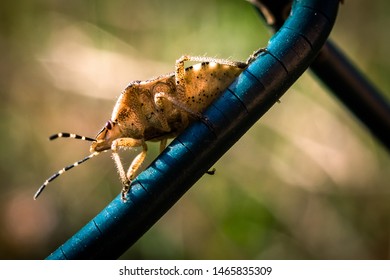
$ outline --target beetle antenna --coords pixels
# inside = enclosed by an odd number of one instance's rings
[[[90,142],[96,141],[96,139],[84,136],[83,136],[76,134],[64,132],[62,132],[50,136],[49,139],[49,140],[53,140],[59,138],[68,138],[79,139],[85,141],[92,141]]]
[[[86,157],[70,165],[65,167],[54,174],[44,182],[35,194],[34,196],[34,200],[36,200],[41,193],[48,184],[62,174],[67,171],[81,164],[99,154],[101,153],[99,152],[94,152]],[[62,136],[58,136],[54,138],[52,139],[54,139]],[[78,139],[83,139],[81,138],[75,138]]]

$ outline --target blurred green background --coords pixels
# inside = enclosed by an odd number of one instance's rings
[[[67,131],[93,137],[110,117],[116,98],[131,80],[140,80],[173,71],[175,60],[183,54],[202,55],[244,60],[256,49],[266,45],[271,35],[250,4],[242,0],[228,1],[101,1],[20,0],[0,2],[0,132],[2,136],[0,141],[0,259],[41,259],[47,256],[91,219],[120,192],[121,186],[109,152],[65,174],[52,183],[37,201],[32,200],[34,193],[44,180],[56,171],[88,154],[89,144],[80,141],[61,139],[51,143],[46,138],[55,132]],[[390,259],[390,163],[388,153],[367,131],[310,73],[305,73],[275,106],[215,165],[217,172],[215,176],[205,176],[146,234],[121,258],[130,259]],[[390,2],[385,0],[373,1],[354,0],[341,5],[337,21],[331,36],[345,52],[389,98],[389,48]],[[158,155],[158,144],[150,144],[148,163]],[[123,154],[129,164],[135,153],[128,152]]]

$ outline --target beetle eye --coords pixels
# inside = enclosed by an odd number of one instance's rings
[[[113,129],[112,128],[112,122],[111,121],[107,121],[106,125],[104,126],[109,130]]]

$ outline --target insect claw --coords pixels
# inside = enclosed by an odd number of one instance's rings
[[[250,64],[251,63],[262,53],[269,53],[268,49],[266,48],[260,48],[251,55],[246,62],[246,64]]]
[[[127,200],[128,188],[127,190],[123,189],[122,188],[121,197],[122,202],[126,202]]]
[[[128,201],[127,200],[127,195],[130,189],[131,183],[132,181],[130,180],[126,183],[124,183],[121,193],[121,200],[124,202]]]
[[[216,171],[216,170],[217,169],[213,168],[210,170],[206,171],[206,174],[210,175],[214,175]]]

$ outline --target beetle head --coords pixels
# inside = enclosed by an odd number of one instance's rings
[[[90,152],[99,152],[110,149],[112,143],[115,139],[120,138],[121,134],[118,124],[116,122],[109,120],[102,129],[97,135],[95,140],[96,141],[91,144],[90,148]]]

